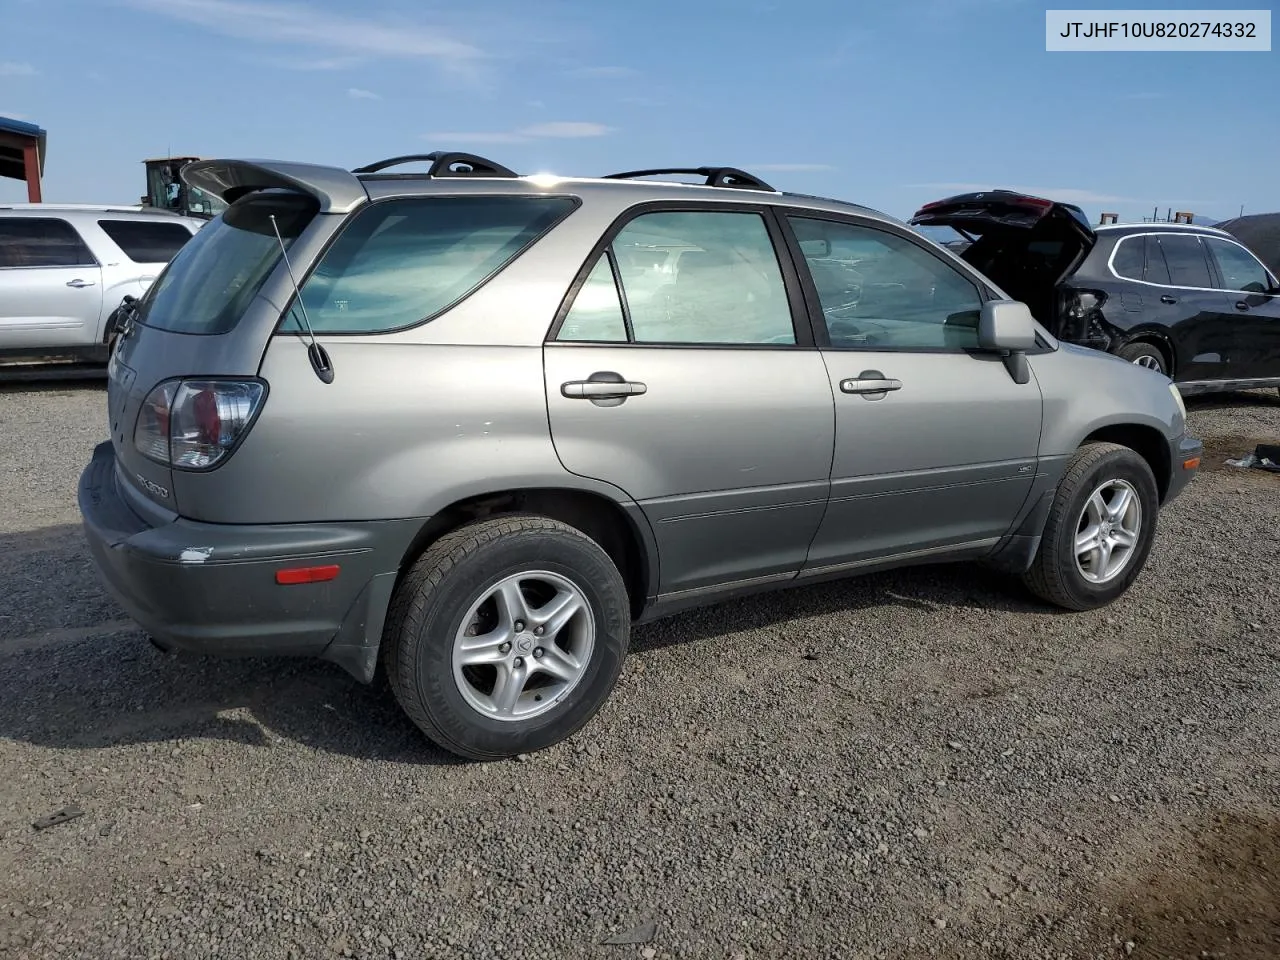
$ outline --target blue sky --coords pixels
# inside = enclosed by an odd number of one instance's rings
[[[791,0],[594,0],[367,0],[361,5],[333,0],[0,0],[0,114],[36,122],[49,131],[45,189],[49,201],[135,202],[144,189],[142,158],[170,154],[282,158],[354,166],[387,156],[445,148],[477,151],[524,172],[589,175],[644,166],[729,164],[757,172],[780,188],[840,197],[906,217],[923,202],[968,188],[1008,186],[1080,203],[1094,219],[1104,209],[1132,219],[1169,206],[1211,219],[1280,208],[1280,132],[1274,92],[1280,88],[1280,48],[1270,53],[1046,53],[1044,5],[1018,0]],[[22,183],[0,179],[0,202],[26,199]],[[1249,6],[1201,1],[1186,8]]]

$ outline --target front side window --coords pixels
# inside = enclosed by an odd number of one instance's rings
[[[528,247],[572,211],[576,201],[569,197],[505,196],[470,196],[399,199],[371,204],[353,216],[302,286],[302,297],[312,328],[318,333],[382,333],[419,324],[449,309],[515,260]],[[292,309],[282,329],[293,332],[303,329],[298,309]]]
[[[976,286],[951,266],[914,243],[895,234],[865,226],[800,217],[789,217],[813,280],[833,348],[955,350],[977,348],[982,299]]]
[[[1272,287],[1271,280],[1264,266],[1247,250],[1235,243],[1216,238],[1205,238],[1205,242],[1217,264],[1226,290],[1255,293],[1267,293]]]
[[[102,219],[98,221],[99,226],[133,263],[150,264],[167,263],[192,237],[192,232],[180,223]]]
[[[76,230],[65,220],[52,218],[0,217],[0,268],[65,267],[96,266],[96,260]]]
[[[556,339],[663,344],[783,345],[796,343],[790,305],[777,255],[764,218],[756,212],[664,211],[642,214],[626,224],[600,258],[567,314]],[[621,289],[614,283],[615,268]]]
[[[1199,237],[1192,235],[1168,235],[1150,238],[1156,240],[1165,260],[1170,278],[1170,283],[1175,286],[1206,289],[1213,287],[1205,252]]]

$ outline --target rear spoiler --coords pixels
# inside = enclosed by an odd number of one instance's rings
[[[296,162],[264,160],[215,159],[192,162],[181,169],[180,176],[186,184],[217,196],[229,204],[252,191],[273,188],[300,191],[313,197],[320,203],[320,213],[349,213],[369,199],[366,189],[360,180],[350,172],[339,168]]]

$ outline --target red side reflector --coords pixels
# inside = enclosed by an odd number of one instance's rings
[[[1194,457],[1183,460],[1183,468],[1187,470],[1194,470],[1199,468],[1201,464],[1201,457]]]
[[[341,568],[337,565],[327,565],[312,567],[286,569],[277,571],[275,575],[276,582],[281,585],[291,585],[331,581],[337,577]]]

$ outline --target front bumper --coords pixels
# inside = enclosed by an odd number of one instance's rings
[[[1169,503],[1183,491],[1194,477],[1199,468],[1203,452],[1203,442],[1196,438],[1185,434],[1170,442],[1170,479],[1163,500],[1164,505]]]
[[[108,441],[98,446],[80,479],[78,499],[89,550],[102,579],[127,613],[163,647],[214,655],[305,655],[335,660],[362,680],[371,679],[384,619],[400,564],[424,520],[266,525],[207,524],[176,517],[158,523],[138,515],[122,491],[113,448]],[[276,580],[277,570],[338,565],[338,576],[326,582],[279,585]]]

